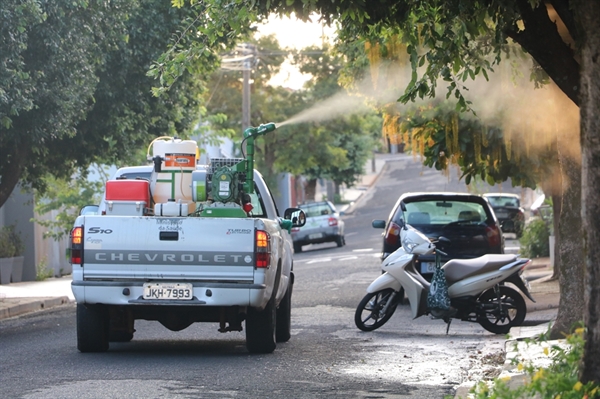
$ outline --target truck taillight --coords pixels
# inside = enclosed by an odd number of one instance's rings
[[[400,233],[401,229],[399,225],[393,222],[390,222],[386,232],[385,234],[385,238],[384,238],[386,243],[393,246],[398,245]]]
[[[336,226],[338,225],[338,221],[337,219],[333,217],[329,217],[328,221],[328,225],[331,226]]]
[[[82,264],[83,237],[83,228],[80,226],[73,228],[71,232],[71,249],[70,247],[71,255],[71,264]]]
[[[255,253],[256,265],[257,268],[267,268],[270,266],[271,250],[270,238],[269,234],[265,231],[261,230],[256,230],[256,249]]]

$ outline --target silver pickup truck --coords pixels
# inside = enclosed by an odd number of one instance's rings
[[[218,322],[220,332],[242,331],[245,323],[247,349],[253,353],[271,353],[278,343],[290,340],[291,300],[294,279],[293,268],[291,228],[304,225],[305,215],[300,209],[290,207],[281,218],[274,201],[262,177],[255,170],[253,175],[254,192],[246,196],[243,208],[234,203],[215,204],[200,210],[195,203],[187,204],[182,214],[182,201],[155,205],[152,211],[148,206],[152,195],[144,178],[152,173],[152,166],[121,169],[116,175],[121,178],[109,181],[101,206],[95,213],[83,212],[77,219],[71,234],[71,261],[73,265],[72,289],[77,303],[77,347],[82,352],[97,352],[109,350],[109,342],[127,342],[133,339],[135,319],[154,320],[173,331],[183,330],[195,322]],[[196,166],[193,171],[203,175],[206,171],[204,166]],[[159,215],[164,207],[167,216]]]

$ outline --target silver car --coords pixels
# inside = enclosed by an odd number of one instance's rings
[[[330,242],[335,242],[339,248],[345,245],[344,230],[344,223],[334,205],[328,201],[322,201],[303,204],[298,206],[306,213],[306,223],[304,227],[292,229],[292,235],[295,254],[296,253],[302,252],[302,246],[312,244]]]

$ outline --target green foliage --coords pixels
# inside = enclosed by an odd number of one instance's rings
[[[579,326],[572,334],[567,336],[565,341],[566,345],[556,343],[549,345],[545,336],[541,336],[539,339],[526,341],[528,345],[545,347],[544,354],[551,358],[551,365],[546,368],[536,366],[518,357],[512,360],[516,367],[528,376],[527,382],[515,388],[510,388],[505,380],[495,379],[491,386],[484,382],[480,383],[472,389],[471,393],[475,399],[511,399],[540,397],[540,398],[563,399],[600,398],[600,384],[592,382],[584,384],[579,380],[580,365],[583,358],[585,344],[584,335],[585,329]]]
[[[150,64],[162,53],[169,42],[172,33],[191,12],[187,9],[176,10],[167,2],[156,0],[75,1],[65,0],[42,2],[8,0],[0,3],[2,37],[8,39],[0,42],[0,144],[3,156],[0,160],[0,206],[6,200],[19,180],[42,193],[48,186],[44,177],[50,174],[57,178],[68,178],[78,169],[85,169],[92,162],[121,165],[137,158],[137,150],[156,136],[178,133],[183,136],[197,120],[199,95],[202,89],[201,81],[186,70],[182,71],[181,77],[166,95],[156,99],[151,92],[153,78],[146,75]],[[207,69],[215,65],[205,63]]]
[[[8,231],[5,225],[0,231],[0,258],[12,258],[15,251],[14,243],[10,240]]]
[[[260,138],[255,142],[256,166],[271,184],[276,173],[283,172],[306,175],[310,178],[324,177],[350,185],[355,182],[374,146],[373,134],[377,135],[382,121],[374,115],[362,116],[352,115],[325,122],[286,125],[278,128],[276,132]],[[283,61],[285,52],[273,36],[247,41],[255,46],[259,61],[252,75],[253,80],[251,99],[251,125],[269,122],[283,122],[302,111],[342,90],[337,81],[343,61],[341,57],[332,55],[327,49],[313,47],[305,49],[294,55],[294,61],[299,68],[313,77],[303,90],[292,91],[282,87],[273,87],[268,83]],[[207,94],[207,115],[225,114],[227,118],[215,118],[205,125],[206,129],[241,133],[242,127],[242,72],[223,69],[212,75],[209,84],[210,90]],[[238,133],[232,137],[240,139]]]
[[[84,173],[78,173],[76,177],[71,179],[57,179],[51,176],[47,176],[48,189],[46,190],[44,195],[36,195],[35,211],[37,215],[43,215],[55,211],[54,215],[51,219],[39,218],[33,218],[34,221],[48,230],[44,234],[44,238],[52,238],[55,240],[59,240],[68,235],[78,215],[80,209],[86,205],[99,204],[106,180],[108,180],[107,169],[96,165],[94,170],[98,176],[93,181],[88,179],[88,170]]]
[[[21,256],[23,255],[25,248],[22,238],[19,232],[16,231],[16,227],[13,225],[9,225],[7,226],[3,226],[0,230],[0,258],[5,258]]]
[[[53,277],[54,274],[52,269],[48,268],[47,263],[47,258],[45,255],[40,262],[36,265],[36,281],[43,281],[49,278]]]
[[[424,164],[442,171],[452,163],[457,164],[467,185],[478,178],[490,185],[503,182],[510,178],[513,186],[536,188],[539,183],[553,177],[557,167],[556,150],[553,146],[546,151],[528,152],[525,134],[512,134],[509,140],[500,126],[487,125],[474,116],[457,112],[451,103],[445,102],[433,102],[427,105],[409,107],[399,120],[402,130],[409,132],[413,143],[424,142],[425,146],[421,149],[424,156]]]
[[[536,218],[526,225],[522,236],[520,240],[521,250],[522,255],[529,258],[544,257],[549,256],[549,239],[550,233],[547,225],[543,220]]]

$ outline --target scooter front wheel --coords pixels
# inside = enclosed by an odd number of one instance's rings
[[[369,293],[362,299],[357,308],[355,314],[355,323],[358,328],[363,331],[372,331],[384,325],[391,317],[395,311],[398,304],[404,295],[403,289],[397,292],[389,288],[372,293]],[[389,306],[385,306],[389,303]]]

